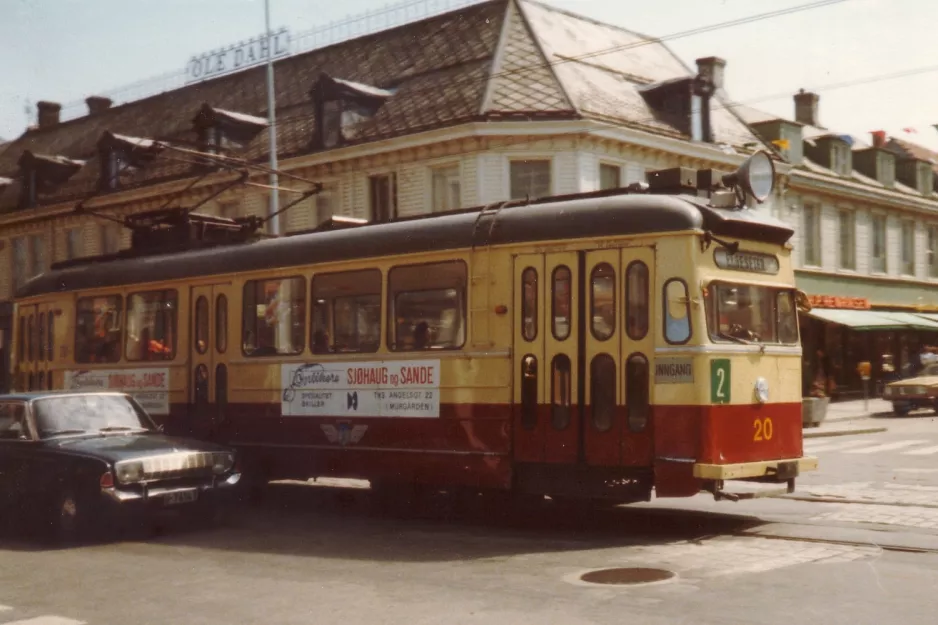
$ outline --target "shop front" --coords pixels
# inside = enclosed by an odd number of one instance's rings
[[[803,395],[808,396],[822,388],[834,400],[863,398],[864,382],[858,371],[858,365],[864,361],[871,364],[871,379],[865,383],[870,396],[879,395],[884,384],[888,381],[913,374],[920,366],[919,358],[923,347],[938,345],[938,287],[868,280],[850,279],[798,272],[796,279],[799,288],[808,295],[811,311],[800,315],[803,356]]]

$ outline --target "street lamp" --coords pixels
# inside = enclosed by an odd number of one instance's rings
[[[279,219],[273,217],[279,209],[279,197],[277,169],[278,165],[277,156],[277,139],[275,111],[274,73],[270,21],[269,0],[265,0],[265,26],[267,42],[267,90],[269,133],[269,164],[271,171],[269,178],[269,184],[272,188],[270,194],[269,208],[270,226],[270,234],[280,235]]]

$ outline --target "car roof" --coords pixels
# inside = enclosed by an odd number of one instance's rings
[[[99,390],[93,391],[71,390],[47,390],[43,391],[31,391],[18,393],[0,394],[0,401],[31,401],[39,399],[61,396],[69,396],[116,395],[126,395],[126,393],[115,390]]]

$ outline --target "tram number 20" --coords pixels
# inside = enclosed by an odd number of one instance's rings
[[[761,441],[767,441],[772,439],[774,432],[774,426],[771,418],[767,417],[763,419],[758,418],[753,422],[754,432],[753,440],[758,442]]]

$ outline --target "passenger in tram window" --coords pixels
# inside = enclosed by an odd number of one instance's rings
[[[430,339],[429,326],[426,321],[420,321],[417,325],[414,331],[414,349],[419,350],[428,349],[430,346]]]
[[[329,336],[326,332],[320,329],[315,331],[313,337],[313,349],[314,353],[326,353],[330,352]]]

